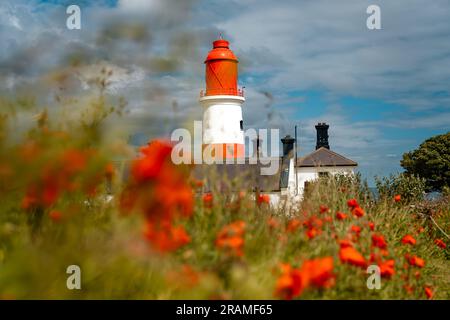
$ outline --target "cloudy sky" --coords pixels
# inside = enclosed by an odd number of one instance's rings
[[[447,0],[387,0],[381,1],[351,0],[329,1],[322,0],[284,1],[255,0],[199,1],[192,0],[42,1],[5,0],[0,5],[0,93],[4,95],[28,94],[38,96],[41,104],[52,105],[55,95],[71,96],[92,90],[92,81],[104,67],[112,71],[108,93],[113,97],[123,96],[128,102],[129,115],[122,120],[137,141],[159,136],[168,136],[173,128],[201,119],[201,109],[197,102],[199,90],[203,88],[203,61],[213,41],[220,34],[231,42],[231,48],[240,60],[240,85],[245,86],[247,100],[244,106],[244,121],[246,128],[280,128],[282,134],[293,134],[294,124],[300,127],[300,155],[312,152],[315,142],[315,122],[330,123],[330,144],[332,149],[358,162],[360,171],[368,178],[400,171],[399,162],[403,153],[415,148],[427,137],[446,132],[450,129],[450,4]],[[68,4],[78,4],[81,9],[81,30],[67,30],[66,25]],[[367,30],[367,6],[377,4],[381,9],[382,30]],[[56,88],[47,80],[57,78],[59,82]]]

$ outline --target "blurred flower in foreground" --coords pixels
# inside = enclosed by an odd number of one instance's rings
[[[297,269],[292,268],[289,264],[282,264],[280,267],[282,272],[276,283],[275,295],[284,299],[290,300],[301,295],[304,289],[309,287],[324,288],[331,288],[334,284],[335,276],[333,273],[333,261],[332,257],[325,257],[305,261],[301,267]]]
[[[216,246],[220,249],[230,253],[238,257],[243,256],[243,251],[244,241],[243,237],[245,230],[245,221],[239,220],[234,222],[223,227],[217,236],[216,242]]]
[[[354,248],[352,246],[348,246],[344,247],[341,246],[339,253],[339,257],[342,263],[345,263],[361,267],[366,267],[366,263],[365,259],[360,252],[359,252]]]
[[[130,180],[122,192],[120,199],[121,212],[128,213],[134,211],[144,214],[146,221],[146,228],[144,234],[147,240],[159,251],[172,251],[189,242],[190,238],[182,226],[174,226],[175,219],[183,217],[191,217],[193,210],[193,192],[188,180],[188,172],[181,167],[173,164],[170,157],[172,146],[169,142],[156,140],[141,149],[142,156],[132,162]]]
[[[395,271],[394,270],[395,261],[391,259],[392,260],[388,260],[379,264],[380,269],[380,273],[382,277],[390,278],[390,277],[394,275]]]

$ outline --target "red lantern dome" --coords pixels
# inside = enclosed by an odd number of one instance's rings
[[[209,53],[205,61],[206,69],[205,76],[206,74],[206,92],[201,94],[206,96],[217,95],[224,95],[243,96],[242,90],[239,90],[237,85],[238,73],[238,60],[234,54],[229,48],[229,42],[223,39],[220,39],[213,42],[213,48]]]

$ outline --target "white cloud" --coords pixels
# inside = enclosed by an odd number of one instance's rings
[[[156,10],[160,9],[164,1],[160,0],[119,0],[118,3],[118,7],[121,9],[129,11],[147,11]]]

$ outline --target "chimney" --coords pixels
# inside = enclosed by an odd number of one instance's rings
[[[283,157],[292,156],[293,146],[294,148],[295,139],[293,138],[289,135],[288,135],[281,139],[281,141],[283,145]]]
[[[329,143],[328,140],[328,131],[329,125],[328,125],[325,123],[319,123],[315,126],[317,133],[317,139],[316,146],[316,150],[322,147],[327,148],[325,149],[330,149]]]

